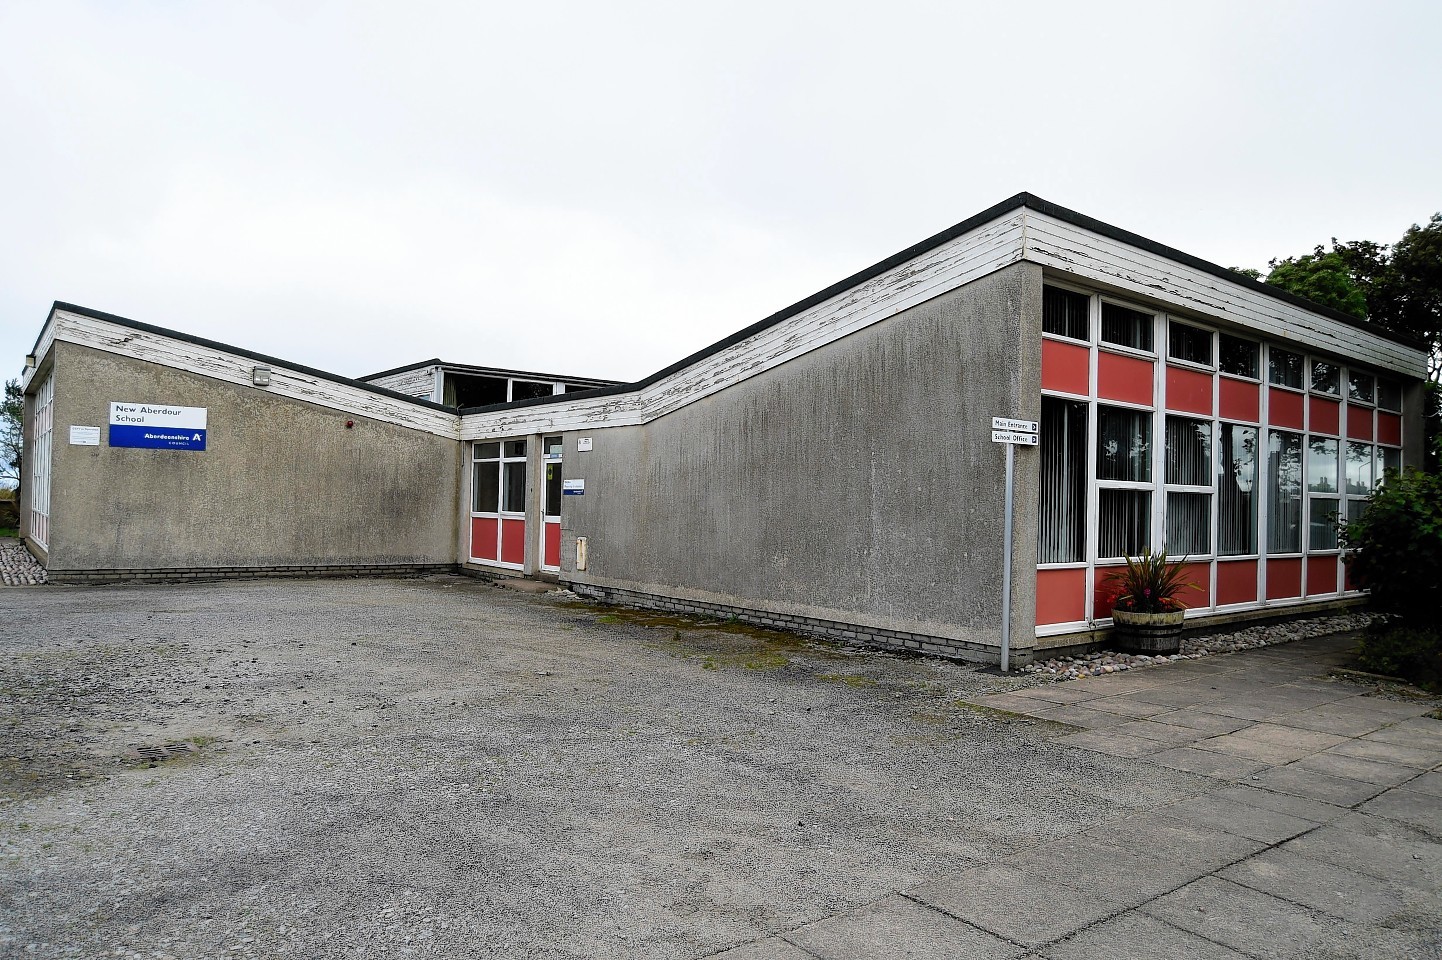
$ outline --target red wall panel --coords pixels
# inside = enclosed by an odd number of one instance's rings
[[[1042,389],[1085,395],[1089,393],[1089,347],[1042,339]]]
[[[1086,619],[1085,606],[1087,573],[1085,569],[1038,570],[1036,589],[1036,621],[1038,625],[1081,621]]]
[[[1340,432],[1340,402],[1312,395],[1309,399],[1310,414],[1309,427],[1311,432],[1327,434],[1337,436]]]
[[[1304,411],[1304,396],[1300,393],[1274,388],[1269,389],[1269,422],[1271,426],[1298,429],[1303,429]]]
[[[1377,442],[1398,446],[1402,444],[1402,418],[1396,414],[1379,411],[1377,417]]]
[[[544,534],[545,539],[543,555],[543,564],[552,567],[559,567],[560,563],[561,533],[561,524],[552,522],[545,523]]]
[[[1302,558],[1293,559],[1269,559],[1267,563],[1266,584],[1266,599],[1281,599],[1301,596]]]
[[[1251,603],[1257,601],[1257,560],[1236,560],[1234,561],[1219,561],[1217,567],[1217,605],[1242,603]]]
[[[1168,365],[1166,369],[1166,408],[1170,410],[1203,414],[1210,416],[1213,410],[1212,399],[1212,374]]]
[[[1154,364],[1150,361],[1099,350],[1098,357],[1098,396],[1102,398],[1149,405],[1153,404],[1153,386]]]
[[[1219,397],[1220,415],[1223,419],[1253,422],[1258,422],[1260,417],[1260,385],[1253,383],[1236,380],[1224,376],[1219,378]]]
[[[1347,414],[1347,436],[1352,439],[1365,440],[1371,440],[1373,436],[1373,412],[1371,408],[1363,407],[1349,406]]]
[[[525,520],[503,519],[502,523],[501,542],[501,561],[507,563],[520,564],[524,563],[525,531]]]
[[[1307,595],[1333,594],[1337,592],[1339,558],[1330,554],[1325,556],[1308,556],[1307,561]]]
[[[1186,582],[1196,587],[1196,589],[1184,588],[1179,591],[1177,596],[1188,609],[1212,607],[1210,579],[1210,563],[1187,563],[1184,567]]]
[[[1111,616],[1111,606],[1118,592],[1118,586],[1107,582],[1107,576],[1111,573],[1124,568],[1120,565],[1102,566],[1098,565],[1095,571],[1096,577],[1094,589],[1093,608],[1093,617],[1099,619]]]
[[[472,518],[471,529],[471,557],[494,561],[498,559],[497,549],[498,545],[497,536],[497,518]]]

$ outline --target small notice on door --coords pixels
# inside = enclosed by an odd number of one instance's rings
[[[100,426],[81,426],[71,425],[70,430],[70,445],[100,446]]]
[[[585,479],[570,479],[568,480],[563,480],[563,495],[572,496],[577,496],[584,495],[585,491]]]

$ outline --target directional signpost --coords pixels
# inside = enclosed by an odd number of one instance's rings
[[[1009,672],[1012,556],[1013,552],[1013,482],[1015,447],[1019,445],[1035,446],[1039,443],[1038,422],[1002,417],[992,417],[992,442],[1004,444],[1006,448],[1004,542],[1005,557],[1003,569],[1001,671]]]

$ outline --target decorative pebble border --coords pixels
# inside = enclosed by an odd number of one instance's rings
[[[16,542],[0,543],[0,582],[7,586],[30,585],[40,585],[48,582],[47,573],[22,544]]]
[[[1184,637],[1178,655],[1137,655],[1105,650],[1078,657],[1067,657],[1037,662],[1021,668],[1021,672],[1040,675],[1046,679],[1059,681],[1126,671],[1132,669],[1269,646],[1306,638],[1362,629],[1372,618],[1365,612],[1254,626],[1230,633]]]

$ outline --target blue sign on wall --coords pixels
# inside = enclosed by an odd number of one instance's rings
[[[207,408],[185,407],[157,404],[119,403],[110,403],[109,446],[114,447],[190,450],[206,450]]]

